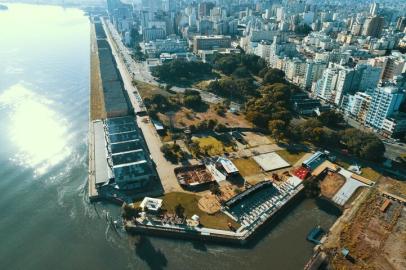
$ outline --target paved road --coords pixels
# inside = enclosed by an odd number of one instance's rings
[[[173,164],[166,160],[161,151],[162,142],[154,127],[150,122],[148,116],[140,117],[139,115],[137,118],[137,124],[141,129],[145,139],[152,158],[156,165],[156,168],[165,192],[165,193],[177,191],[183,191],[178,183],[175,174],[174,169],[178,166]]]
[[[120,43],[118,43],[112,38],[111,34],[111,30],[114,30],[114,28],[108,21],[102,20],[104,26],[106,31],[108,41],[112,50],[112,52],[116,60],[117,66],[121,74],[125,90],[127,91],[129,97],[135,112],[136,113],[146,111],[145,105],[144,105],[140,95],[137,88],[132,84],[132,77],[128,71],[127,67],[122,58],[120,53],[117,50],[117,46],[120,47]]]
[[[177,191],[182,191],[182,189],[178,183],[174,171],[177,166],[166,160],[161,151],[162,142],[154,126],[150,122],[148,116],[141,117],[137,116],[137,123],[141,130],[145,139],[149,151],[154,162],[165,193]],[[138,90],[132,84],[132,78],[120,54],[118,54],[115,45],[117,45],[112,39],[108,31],[107,36],[111,47],[123,80],[125,90],[128,92],[131,102],[135,109],[138,106],[143,106],[142,100],[137,100]],[[110,24],[110,30],[113,25]]]
[[[122,59],[122,64],[125,65],[128,73],[131,78],[137,80],[141,81],[158,86],[162,85],[165,86],[165,84],[161,84],[152,76],[144,62],[137,62],[131,57],[131,53],[129,49],[123,43],[119,34],[115,28],[110,21],[104,21],[109,28],[111,36],[114,40],[117,47],[119,51],[120,58]],[[202,99],[206,102],[213,104],[218,104],[224,102],[225,99],[207,91],[195,88],[186,88],[174,86],[170,89],[176,92],[183,93],[187,89],[192,89],[200,92]],[[240,109],[241,105],[232,101],[231,107],[238,111]]]

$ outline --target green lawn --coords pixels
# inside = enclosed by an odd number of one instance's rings
[[[168,210],[170,212],[174,213],[176,205],[181,204],[185,209],[185,215],[189,218],[195,214],[199,215],[201,224],[206,227],[217,229],[229,230],[228,225],[229,221],[236,228],[240,227],[240,225],[233,221],[226,215],[220,212],[213,215],[210,215],[202,211],[198,206],[198,201],[200,197],[194,194],[185,193],[179,192],[173,192],[164,195],[161,199],[163,199],[163,208]]]
[[[164,96],[169,96],[170,94],[166,91],[159,88],[158,86],[140,81],[136,80],[133,82],[139,93],[143,99],[146,98],[150,98],[154,95],[156,94],[160,94]]]
[[[275,152],[279,155],[290,164],[293,165],[301,158],[307,153],[305,152],[298,151],[296,152],[291,152],[287,150],[280,150]]]
[[[217,139],[212,136],[207,137],[193,138],[192,140],[198,143],[200,148],[204,151],[202,152],[204,152],[206,148],[207,150],[208,155],[212,156],[221,155],[225,153],[225,152],[229,152],[233,151],[233,150],[232,146],[228,146],[224,145],[221,141]]]
[[[372,181],[376,181],[381,175],[380,173],[369,167],[366,167],[361,169],[362,172],[361,175],[362,176]]]
[[[352,163],[349,161],[341,159],[338,159],[334,162],[345,169],[346,169],[350,168],[348,167],[356,163],[361,165],[361,176],[362,176],[372,181],[376,181],[381,175],[381,174],[370,167],[366,166],[367,167],[362,166],[362,162],[356,162]]]
[[[351,163],[347,162],[349,161],[345,161],[341,159],[338,159],[334,162],[343,168],[346,169],[350,168],[348,167],[351,166]]]
[[[262,172],[262,171],[259,165],[251,158],[247,158],[247,159],[242,158],[240,159],[236,159],[232,160],[232,161],[238,169],[240,173],[243,177],[249,176],[256,175]]]

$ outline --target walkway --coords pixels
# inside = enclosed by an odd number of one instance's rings
[[[359,181],[354,179],[351,177],[353,173],[349,171],[342,168],[338,171],[338,173],[346,178],[346,182],[345,183],[338,191],[334,196],[332,200],[339,205],[342,206],[346,203],[357,189],[358,188],[364,186],[369,186]]]

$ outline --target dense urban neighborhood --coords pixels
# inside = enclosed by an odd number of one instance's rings
[[[305,197],[322,199],[341,213],[331,228],[316,227],[308,233],[307,240],[314,243],[314,252],[304,269],[406,269],[406,223],[406,3],[398,1],[374,1],[231,0],[201,1],[151,0],[130,2],[107,0],[107,9],[88,10],[91,21],[91,68],[88,196],[91,202],[108,201],[122,205],[122,225],[128,233],[134,235],[148,235],[231,244],[245,245],[257,237],[260,230]]]

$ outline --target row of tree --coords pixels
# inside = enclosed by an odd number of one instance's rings
[[[218,54],[213,62],[214,64],[214,68],[218,70],[227,75],[233,75],[238,78],[245,77],[250,77],[251,74],[256,75],[263,69],[267,66],[265,60],[258,56],[253,54],[248,54],[243,53],[239,54],[226,54],[228,55]]]
[[[186,154],[181,148],[178,144],[174,143],[175,144],[164,144],[161,146],[161,150],[164,155],[166,159],[173,163],[177,163],[179,160],[183,160],[186,156]]]
[[[277,83],[264,86],[260,89],[260,97],[250,99],[246,104],[246,118],[256,126],[265,129],[269,128],[271,130],[278,130],[283,134],[292,117],[292,113],[290,111],[290,99],[294,89],[286,84]]]
[[[295,141],[306,140],[323,147],[338,147],[347,149],[352,154],[360,158],[371,161],[381,161],[385,151],[385,147],[383,143],[374,133],[366,132],[353,128],[348,128],[337,131],[331,129],[325,126],[320,120],[324,118],[321,116],[317,118],[311,118],[298,124],[292,123],[289,128],[290,132],[286,135]]]
[[[217,95],[228,98],[228,99],[235,100],[243,101],[250,98],[258,95],[257,87],[254,83],[252,79],[248,78],[236,79],[226,78],[222,79],[213,81],[208,85],[207,90],[211,91]]]
[[[183,60],[175,59],[175,60],[168,62],[163,63],[162,65],[158,66],[153,69],[152,74],[157,77],[162,81],[167,83],[182,84],[187,83],[206,76],[212,75],[212,69],[211,65],[206,63],[200,62],[190,62]]]

